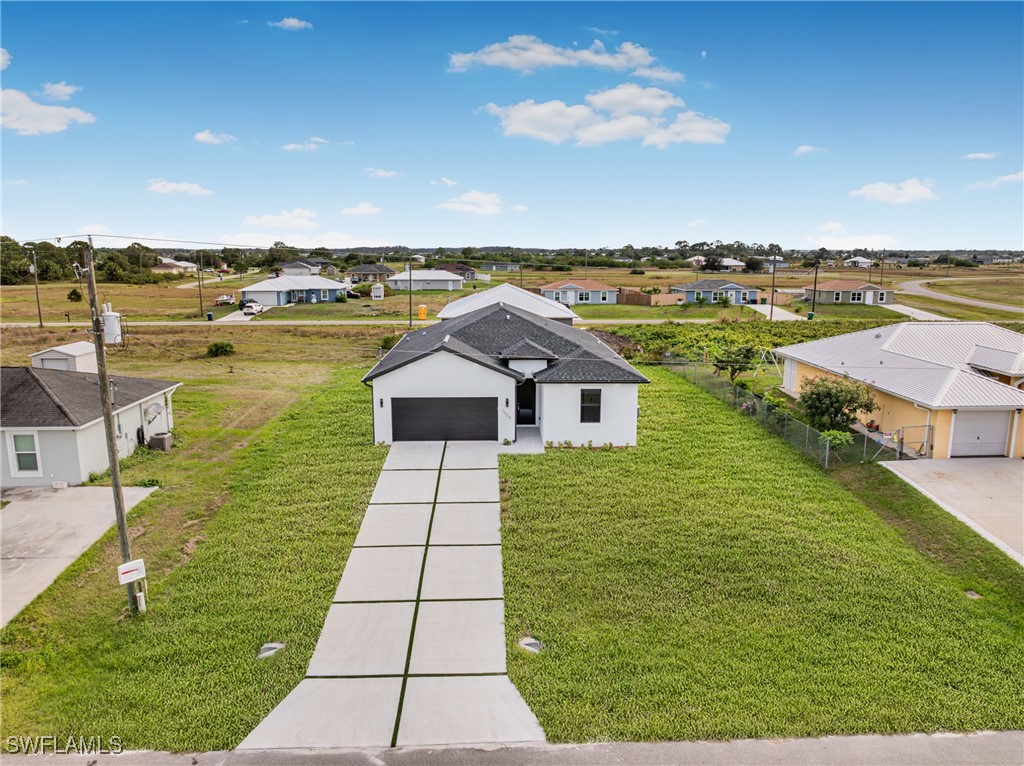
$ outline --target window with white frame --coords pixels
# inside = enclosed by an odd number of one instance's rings
[[[863,292],[857,291],[853,291],[855,292],[851,292],[851,303],[858,303],[863,302]]]
[[[321,301],[325,301],[329,300],[329,292],[327,289],[323,289],[322,291],[321,289]]]
[[[834,291],[834,303],[840,303],[842,299],[842,294],[840,291],[836,291],[835,293]]]
[[[579,291],[577,297],[577,302],[584,303],[590,303],[590,291]]]
[[[722,297],[725,293],[718,291],[712,291],[712,299],[711,297],[712,302],[718,302]]]
[[[23,432],[21,433],[12,433],[10,437],[11,459],[11,465],[12,475],[19,476],[42,476],[36,433]]]
[[[600,294],[600,298],[601,302],[607,302],[608,300],[608,292],[603,290]]]
[[[882,291],[878,291],[877,296],[877,303],[884,303],[886,300],[886,294],[884,290]]]

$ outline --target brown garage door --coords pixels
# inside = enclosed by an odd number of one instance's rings
[[[498,437],[498,398],[393,398],[392,403],[392,437],[394,441],[475,440],[485,440],[496,441]]]

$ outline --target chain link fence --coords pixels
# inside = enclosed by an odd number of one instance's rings
[[[853,433],[852,444],[833,445],[831,440],[818,430],[795,418],[786,411],[765,402],[762,398],[745,389],[735,385],[725,375],[716,373],[713,366],[682,360],[664,359],[663,365],[759,423],[766,429],[827,468],[853,463],[900,459],[901,454],[907,457],[926,457],[929,453],[930,433],[915,434],[912,439],[905,440],[900,432],[882,434],[863,431]]]

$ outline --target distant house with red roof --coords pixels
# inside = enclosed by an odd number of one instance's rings
[[[558,303],[567,305],[584,304],[616,304],[617,300],[619,289],[590,279],[575,279],[573,280],[562,280],[544,285],[539,288],[543,296]]]
[[[804,299],[808,301],[814,300],[818,304],[864,304],[869,305],[880,304],[884,305],[894,303],[893,291],[870,283],[858,280],[836,280],[818,284],[816,296],[813,285],[804,287]]]

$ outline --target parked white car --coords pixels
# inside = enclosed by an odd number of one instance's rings
[[[242,314],[251,316],[264,312],[264,307],[258,303],[255,302],[247,304],[242,310]]]

